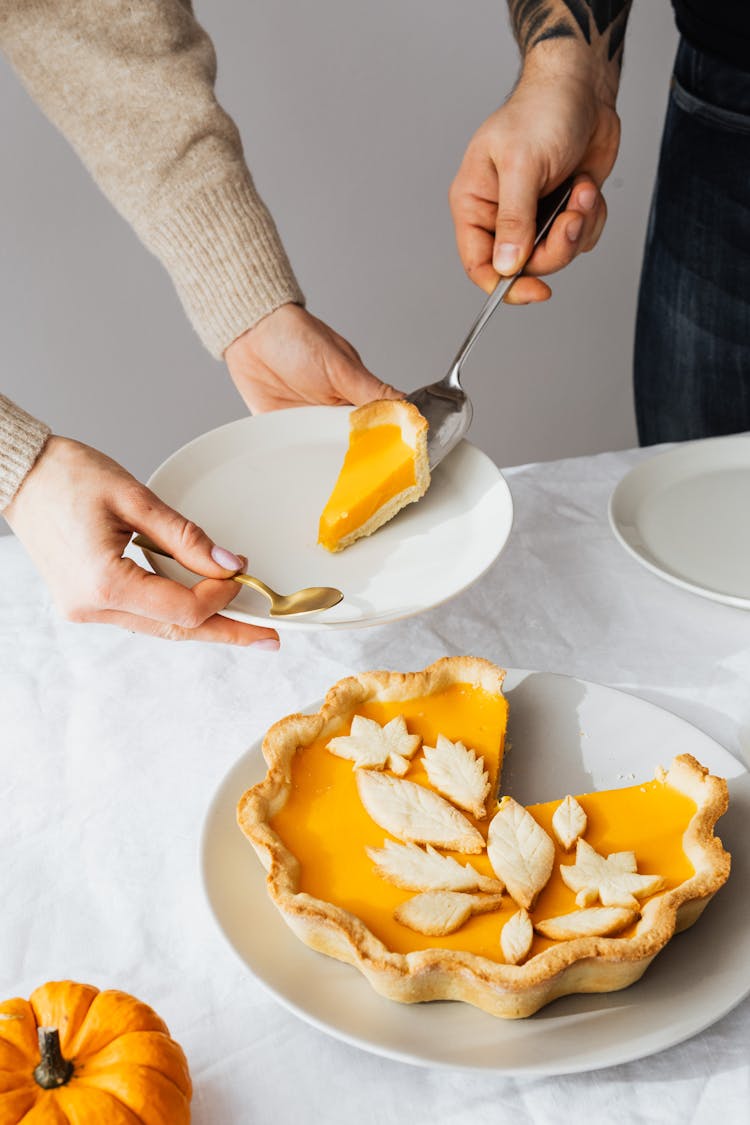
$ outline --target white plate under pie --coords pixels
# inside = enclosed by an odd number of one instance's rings
[[[249,558],[248,570],[282,594],[307,586],[332,586],[344,591],[344,600],[332,609],[305,617],[269,617],[267,599],[245,587],[223,613],[238,620],[283,629],[315,630],[359,627],[399,620],[438,605],[465,589],[491,566],[504,547],[512,527],[513,509],[509,488],[494,463],[481,451],[463,441],[435,471],[429,490],[420,502],[407,507],[377,533],[334,555],[317,545],[318,519],[337,477],[348,442],[348,408],[302,407],[241,419],[204,434],[174,453],[153,473],[148,485],[167,503],[202,526],[215,542]],[[157,572],[191,585],[197,579],[175,562],[150,554],[149,561]]]
[[[596,1069],[647,1056],[696,1034],[736,1006],[750,990],[750,960],[746,951],[750,914],[750,775],[743,765],[703,732],[661,708],[620,691],[555,674],[509,671],[505,684],[510,705],[509,749],[503,769],[503,790],[526,804],[577,793],[628,786],[653,777],[655,768],[683,752],[691,753],[713,772],[730,780],[730,809],[716,829],[732,856],[732,875],[695,925],[669,942],[637,984],[618,992],[572,996],[557,1000],[526,1020],[500,1020],[464,1003],[446,1001],[405,1005],[378,996],[357,969],[310,950],[294,936],[268,897],[261,863],[235,823],[236,803],[246,788],[263,778],[266,768],[258,742],[245,753],[223,780],[208,811],[201,844],[203,881],[210,906],[225,937],[259,982],[293,1013],[321,1030],[368,1051],[408,1063],[518,1074],[549,1075]]]
[[[609,512],[611,525],[618,540],[639,562],[669,582],[707,598],[741,608],[750,608],[750,433],[686,443],[656,455],[635,467],[621,480],[611,496]]]

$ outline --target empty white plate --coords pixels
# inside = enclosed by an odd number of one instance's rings
[[[248,557],[248,570],[284,595],[306,586],[333,586],[343,591],[345,600],[328,611],[301,617],[269,617],[267,599],[245,587],[223,613],[236,619],[281,629],[312,630],[359,627],[392,621],[424,611],[454,596],[476,580],[497,559],[511,532],[513,510],[510,491],[498,469],[484,453],[463,441],[436,470],[425,498],[405,509],[375,534],[334,555],[317,545],[318,518],[337,478],[348,443],[348,407],[305,407],[240,419],[202,435],[173,454],[150,478],[149,485],[163,500],[203,527],[215,542]],[[154,570],[189,585],[197,579],[173,561],[149,555]]]
[[[639,562],[669,582],[707,598],[742,608],[750,608],[750,433],[686,443],[665,451],[638,465],[621,480],[611,496],[609,511],[610,522],[617,539]]]

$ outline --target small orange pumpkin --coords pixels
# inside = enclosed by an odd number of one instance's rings
[[[191,1082],[185,1056],[179,1045],[170,1038],[167,1026],[151,1008],[126,993],[66,981],[49,983],[38,988],[27,1001],[16,997],[0,1004],[0,1122],[4,1125],[26,1124],[45,1125],[188,1125],[190,1117]]]

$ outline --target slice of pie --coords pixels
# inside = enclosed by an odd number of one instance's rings
[[[404,400],[377,400],[351,412],[349,446],[339,476],[320,518],[318,542],[332,553],[344,549],[360,538],[371,534],[407,505],[421,498],[429,487],[430,475],[426,439],[428,424],[414,405]]]
[[[358,967],[380,994],[402,1002],[460,999],[501,1017],[523,1017],[566,993],[620,990],[638,979],[675,932],[692,924],[729,875],[730,859],[713,829],[728,804],[727,785],[687,754],[678,757],[654,779],[622,789],[578,795],[525,808],[509,797],[498,798],[507,716],[502,669],[475,657],[444,658],[418,673],[366,672],[335,684],[317,714],[289,716],[272,726],[263,743],[268,775],[240,798],[237,821],[266,868],[269,894],[293,931],[309,946]]]

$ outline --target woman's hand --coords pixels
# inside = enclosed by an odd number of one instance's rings
[[[579,253],[593,249],[606,222],[606,206],[599,189],[613,167],[619,144],[619,119],[614,108],[614,90],[598,87],[588,75],[554,70],[531,55],[516,88],[508,102],[489,117],[472,138],[449,194],[459,254],[468,276],[489,294],[502,276],[512,276],[531,253],[523,274],[508,293],[507,303],[523,304],[548,299],[552,290],[536,276],[561,270]],[[574,172],[577,177],[567,209],[556,218],[543,243],[532,252],[537,201]]]
[[[115,462],[90,447],[53,435],[4,514],[48,585],[58,609],[69,621],[106,623],[168,639],[193,639],[278,649],[278,633],[222,617],[220,613],[239,591],[239,585],[228,579],[245,566],[245,560],[218,546],[198,527],[172,509]],[[169,579],[151,574],[122,554],[134,531],[142,532],[191,571],[206,577],[191,589]]]
[[[378,398],[401,398],[402,394],[380,380],[364,367],[358,354],[350,344],[325,324],[297,305],[287,303],[265,317],[231,344],[224,354],[229,371],[242,398],[253,413],[261,413],[284,408],[312,404],[362,404]]]

